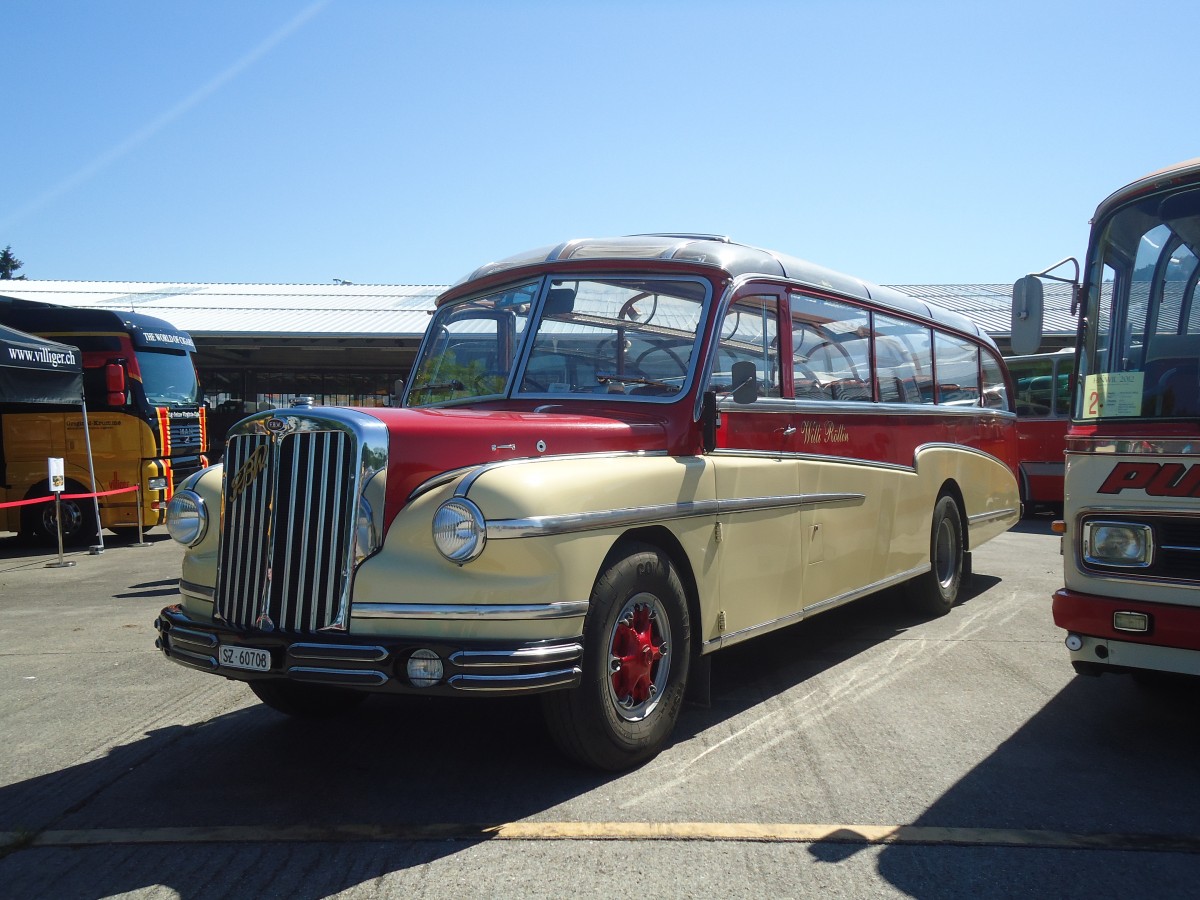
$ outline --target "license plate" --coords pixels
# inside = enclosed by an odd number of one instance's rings
[[[219,665],[223,667],[265,672],[270,670],[270,653],[265,650],[241,647],[232,645],[219,645],[218,650]]]

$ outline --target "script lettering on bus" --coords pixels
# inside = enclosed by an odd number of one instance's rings
[[[268,455],[267,447],[263,445],[258,447],[240,468],[232,480],[230,489],[232,498],[236,500],[256,479],[266,466]]]
[[[803,443],[807,444],[826,443],[848,443],[850,439],[847,431],[844,425],[829,421],[804,420],[799,424]]]
[[[1121,462],[1114,467],[1098,490],[1102,494],[1118,494],[1124,490],[1144,490],[1148,496],[1176,497],[1200,497],[1200,463],[1189,466],[1179,463]]]

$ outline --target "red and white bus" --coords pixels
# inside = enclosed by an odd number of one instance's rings
[[[542,693],[549,731],[565,753],[588,765],[619,770],[653,757],[668,741],[688,688],[705,690],[712,652],[903,583],[914,602],[931,614],[947,613],[958,597],[973,549],[1018,521],[1015,421],[1006,369],[993,342],[969,319],[793,258],[706,236],[650,235],[568,242],[485,266],[441,295],[405,394],[404,409],[344,409],[304,406],[259,413],[232,427],[224,464],[188,480],[171,505],[171,533],[186,545],[180,603],[162,610],[159,646],[174,661],[245,682],[264,703],[289,714],[320,714],[345,709],[372,691],[458,695]]]
[[[1082,324],[1073,412],[1067,439],[1063,535],[1065,586],[1053,596],[1054,622],[1067,631],[1066,643],[1076,672],[1164,672],[1200,674],[1200,408],[1200,264],[1200,158],[1150,174],[1120,189],[1101,203],[1095,213],[1079,296]],[[1030,275],[1014,288],[1014,308],[1036,313],[1040,283]],[[1014,324],[1025,320],[1036,333],[1037,315],[1014,315]]]
[[[1074,350],[1067,349],[1049,353],[1010,357],[1006,361],[1014,383],[1020,466],[1020,485],[1023,510],[1028,517],[1043,507],[1061,513],[1064,491],[1066,436],[1070,417],[1071,390],[1070,380],[1074,362]]]

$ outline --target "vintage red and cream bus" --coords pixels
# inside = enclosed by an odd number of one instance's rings
[[[1048,353],[1009,357],[1006,361],[1014,385],[1020,467],[1020,487],[1023,508],[1027,516],[1042,508],[1061,512],[1064,492],[1066,435],[1069,422],[1071,397],[1070,380],[1074,362],[1074,350],[1067,349]]]
[[[1075,670],[1083,674],[1164,672],[1200,674],[1200,388],[1200,265],[1200,158],[1146,176],[1112,194],[1096,209],[1080,289],[1081,341],[1071,423],[1067,439],[1064,516],[1062,521],[1065,586],[1053,596],[1053,621],[1068,632],[1066,641]],[[1017,282],[1014,305],[1035,309],[1039,289],[1036,275]]]
[[[441,295],[399,409],[350,409],[301,406],[255,414],[231,428],[224,464],[189,479],[172,502],[171,533],[186,546],[179,604],[162,610],[159,646],[174,661],[246,683],[265,704],[289,714],[318,715],[343,710],[373,691],[458,695],[542,693],[549,731],[567,755],[597,768],[624,769],[654,756],[668,740],[688,689],[706,689],[711,653],[896,584],[930,613],[946,613],[957,599],[973,548],[1008,529],[1018,518],[1015,421],[1006,370],[992,341],[966,318],[796,259],[707,236],[654,235],[573,241],[484,266]]]

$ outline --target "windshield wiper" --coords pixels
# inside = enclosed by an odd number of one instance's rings
[[[429,384],[418,386],[413,386],[412,391],[422,391],[427,392],[439,390],[466,390],[465,386],[461,381],[455,380],[451,380],[446,382]]]
[[[612,382],[617,382],[625,384],[629,383],[669,388],[674,388],[676,385],[661,381],[647,378],[642,376],[633,376],[619,375],[615,373],[597,373],[596,378],[598,383],[605,384]]]

